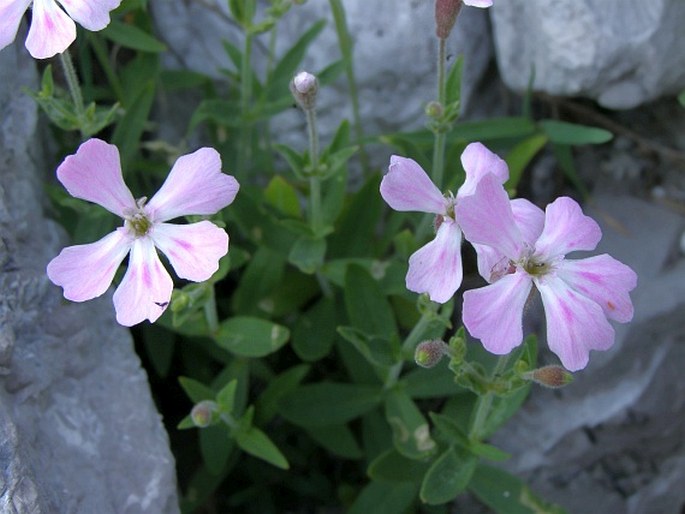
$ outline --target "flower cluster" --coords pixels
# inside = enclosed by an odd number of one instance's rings
[[[32,20],[25,44],[30,53],[34,58],[43,59],[52,57],[65,51],[76,38],[76,27],[74,20],[88,30],[97,31],[104,29],[110,22],[109,12],[120,6],[121,0],[59,0],[59,4],[54,0],[1,0],[0,5],[0,50],[14,41],[22,18],[28,8],[32,3]]]
[[[394,156],[380,187],[381,195],[392,208],[402,211],[418,211],[436,214],[436,238],[410,256],[406,284],[409,290],[427,294],[433,301],[444,303],[452,297],[461,284],[462,274],[460,251],[462,233],[474,246],[478,255],[478,270],[489,286],[464,292],[463,321],[471,335],[481,340],[486,349],[495,354],[507,354],[523,340],[522,320],[525,306],[534,287],[540,293],[546,317],[548,345],[568,370],[575,371],[587,366],[590,350],[607,350],[614,342],[614,331],[608,319],[626,323],[632,319],[634,310],[628,293],[636,287],[637,277],[633,270],[607,254],[575,260],[565,258],[569,252],[594,250],[601,238],[601,230],[595,221],[583,214],[579,204],[567,197],[559,198],[542,210],[524,199],[510,200],[503,186],[508,177],[508,169],[502,160],[479,143],[473,143],[461,155],[467,179],[454,197],[450,192],[444,197],[419,165],[412,160]]]
[[[113,297],[118,322],[128,327],[147,319],[153,322],[161,316],[170,302],[173,285],[172,279],[161,263],[156,248],[164,253],[178,277],[197,282],[208,280],[218,269],[218,260],[227,253],[229,238],[225,231],[207,220],[181,225],[166,223],[171,219],[188,215],[211,215],[230,204],[240,188],[234,177],[222,173],[220,156],[213,148],[202,148],[177,160],[162,187],[149,201],[144,197],[136,200],[124,183],[117,148],[99,139],[90,139],[81,145],[75,155],[68,156],[57,170],[57,177],[72,196],[96,203],[125,220],[123,226],[94,243],[67,247],[47,265],[47,274],[52,282],[62,287],[66,298],[78,303],[101,296],[109,287],[122,260],[129,254],[128,268]]]

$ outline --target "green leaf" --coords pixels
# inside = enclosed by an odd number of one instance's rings
[[[165,89],[171,91],[186,89],[191,89],[211,83],[211,79],[206,75],[198,72],[187,70],[177,70],[165,69],[160,72],[160,85]]]
[[[456,421],[448,416],[431,412],[430,415],[432,421],[448,443],[452,445],[455,444],[475,455],[494,461],[503,461],[509,459],[510,455],[494,446],[484,443],[476,441],[470,441],[467,436]]]
[[[448,397],[463,391],[463,388],[456,384],[454,378],[454,374],[445,364],[431,369],[418,368],[408,373],[401,379],[406,391],[411,397],[416,399]]]
[[[309,365],[301,364],[288,369],[272,379],[259,397],[256,404],[256,422],[261,425],[268,423],[278,412],[278,402],[285,394],[292,391],[297,388],[310,369]]]
[[[462,55],[460,55],[452,66],[448,74],[446,85],[446,103],[451,104],[460,101],[463,64],[464,60]]]
[[[216,398],[217,403],[221,412],[232,413],[234,405],[236,389],[238,383],[237,378],[229,382],[217,393]]]
[[[509,168],[510,175],[505,187],[510,191],[515,191],[525,169],[533,159],[545,145],[549,138],[544,134],[536,134],[525,139],[515,146],[506,157],[506,161]]]
[[[304,273],[309,274],[315,273],[323,264],[326,250],[326,240],[322,238],[316,238],[308,236],[301,236],[294,244],[288,256],[288,261]]]
[[[397,335],[397,327],[392,310],[378,283],[364,268],[353,263],[347,269],[345,277],[345,306],[352,325],[369,335],[374,335],[387,338]]]
[[[393,390],[386,396],[385,411],[386,420],[392,428],[394,447],[403,455],[412,459],[424,459],[435,451],[437,447],[435,441],[431,438],[429,425],[416,405],[403,391]]]
[[[264,197],[266,204],[272,206],[281,213],[294,218],[302,218],[300,203],[295,188],[279,175],[275,175],[264,190]]]
[[[257,314],[265,311],[271,313],[269,309],[264,308],[265,299],[271,294],[273,290],[282,284],[285,267],[285,261],[281,254],[264,245],[259,245],[251,257],[246,268],[242,273],[239,285],[232,298],[232,306],[234,311],[244,314]],[[256,226],[254,230],[259,230],[260,226]]]
[[[210,473],[214,475],[219,474],[223,471],[234,448],[233,442],[230,437],[230,433],[228,427],[223,424],[212,425],[199,431],[200,448],[204,463]]]
[[[305,158],[289,146],[281,144],[274,144],[272,147],[284,158],[297,178],[304,179],[305,175],[304,169],[305,165]]]
[[[681,106],[685,107],[685,90],[684,90],[677,96],[678,100],[681,105]]]
[[[415,484],[408,483],[370,482],[361,492],[351,507],[346,514],[395,514],[407,512],[410,507],[414,502],[417,488]]]
[[[386,451],[374,459],[370,464],[367,472],[370,478],[375,481],[392,482],[406,482],[417,483],[421,481],[429,467],[428,462],[408,458],[399,453],[396,449],[393,448]]]
[[[308,434],[320,445],[336,455],[346,459],[356,460],[363,458],[363,453],[349,427],[344,424],[337,424],[324,427],[314,427],[307,429]]]
[[[278,350],[288,341],[290,334],[288,328],[263,319],[245,316],[237,316],[226,320],[221,323],[215,339],[219,346],[237,355],[248,357],[262,357],[270,354]]]
[[[449,502],[466,489],[476,468],[478,461],[476,457],[461,449],[452,446],[436,459],[427,472],[421,486],[420,497],[423,502],[432,505],[437,505]]]
[[[386,339],[374,337],[367,337],[366,334],[355,328],[350,326],[341,326],[337,328],[339,334],[353,345],[368,362],[374,365],[382,367],[388,367],[394,365],[400,360],[399,353],[399,344],[393,344]]]
[[[298,319],[293,330],[291,346],[300,359],[307,361],[316,361],[329,354],[334,342],[336,326],[336,313],[334,301],[323,297]]]
[[[487,465],[479,465],[476,470],[468,487],[471,493],[498,514],[566,514],[565,510],[558,506],[545,502],[535,495],[524,482],[507,472]]]
[[[321,32],[325,26],[326,22],[323,19],[314,24],[304,33],[286,53],[276,65],[271,75],[272,80],[267,89],[268,97],[272,99],[280,97],[284,91],[288,91],[290,81],[293,77],[299,65],[303,58],[308,47],[312,42]]]
[[[190,414],[189,414],[183,418],[179,423],[176,428],[179,430],[183,430],[192,428],[196,428],[196,426]]]
[[[180,376],[178,379],[181,386],[190,399],[195,403],[198,403],[204,400],[214,400],[216,395],[214,391],[200,382],[191,378]]]
[[[140,93],[131,104],[127,106],[126,112],[119,122],[117,123],[111,138],[111,142],[119,148],[123,170],[126,171],[126,167],[138,150],[140,140],[143,134],[152,106],[155,95],[155,81],[150,81],[141,88]]]
[[[345,423],[357,417],[374,408],[380,402],[382,395],[381,389],[376,387],[343,383],[322,382],[303,386],[285,395],[279,403],[279,413],[292,423],[305,427],[319,427]]]
[[[486,438],[490,436],[514,414],[517,412],[525,400],[530,390],[530,384],[528,384],[505,396],[497,397],[493,400],[492,407],[480,434],[482,438]]]
[[[111,20],[110,24],[102,31],[102,35],[119,45],[128,48],[144,52],[157,53],[166,51],[167,47],[161,42],[146,32],[136,26],[123,23],[116,20]]]
[[[226,127],[233,128],[239,128],[243,122],[240,105],[236,101],[219,99],[205,99],[199,105],[191,117],[190,126],[189,130],[193,129],[200,123],[207,120],[210,120]]]
[[[609,141],[613,138],[613,134],[606,130],[594,127],[554,120],[543,120],[538,123],[540,127],[553,143],[569,145],[598,144],[605,143]]]
[[[277,467],[285,470],[289,469],[289,463],[280,451],[264,432],[255,427],[251,427],[246,431],[238,431],[234,434],[235,440],[239,447],[244,451]]]

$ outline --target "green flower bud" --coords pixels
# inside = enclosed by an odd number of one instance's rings
[[[533,381],[543,386],[550,388],[560,388],[567,385],[573,381],[573,375],[563,367],[556,365],[548,365],[523,374],[523,378]]]
[[[416,348],[414,357],[417,364],[425,368],[431,368],[438,364],[443,357],[449,353],[449,348],[442,340],[428,340],[420,343]]]
[[[218,410],[218,406],[215,401],[205,400],[196,404],[191,411],[191,417],[194,425],[200,428],[204,428],[211,425],[213,421],[214,415]]]

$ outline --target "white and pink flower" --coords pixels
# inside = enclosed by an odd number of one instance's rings
[[[42,59],[49,58],[66,50],[76,38],[76,27],[74,20],[90,31],[98,31],[104,29],[110,22],[109,12],[120,6],[121,0],[57,0],[22,0],[1,0],[0,5],[0,50],[14,41],[21,19],[32,3],[32,20],[25,44],[31,55],[35,58]]]
[[[510,201],[498,177],[488,176],[479,181],[473,195],[461,200],[456,209],[465,237],[476,245],[479,255],[479,270],[490,285],[464,293],[463,321],[470,334],[481,340],[486,349],[495,354],[506,354],[523,341],[522,320],[524,307],[534,285],[540,293],[546,316],[548,345],[568,370],[575,371],[587,366],[590,350],[607,350],[614,344],[614,330],[608,319],[624,323],[632,319],[634,310],[628,293],[636,287],[637,277],[632,269],[606,254],[572,261],[564,257],[572,251],[593,251],[601,238],[601,230],[595,221],[583,214],[579,204],[567,197],[559,198],[549,205],[545,212],[525,200]]]
[[[239,185],[235,178],[222,173],[220,155],[213,148],[202,148],[177,160],[162,187],[148,202],[145,198],[135,199],[123,181],[119,153],[116,147],[98,139],[90,139],[81,145],[75,155],[68,156],[57,170],[57,177],[72,196],[96,203],[125,220],[123,226],[94,243],[67,247],[47,265],[47,274],[51,281],[64,289],[65,298],[77,302],[87,301],[106,293],[123,258],[129,255],[128,268],[113,297],[117,320],[122,325],[131,326],[148,319],[151,323],[159,318],[168,306],[173,288],[172,278],[162,265],[156,249],[164,253],[179,278],[199,282],[206,281],[217,271],[219,259],[228,252],[229,237],[225,231],[207,220],[182,225],[166,223],[172,219],[187,215],[212,215],[231,203],[238,192]]]
[[[456,197],[451,194],[443,195],[419,164],[407,158],[392,155],[388,172],[381,181],[380,190],[382,197],[396,211],[416,211],[435,214],[437,231],[435,238],[410,256],[408,272],[406,276],[406,285],[409,290],[419,293],[427,293],[432,301],[442,303],[449,301],[461,284],[462,278],[461,242],[462,238],[458,215],[455,216],[455,206],[465,197],[473,193],[479,180],[490,173],[502,184],[508,179],[508,169],[505,162],[480,143],[472,143],[466,147],[461,157],[462,164],[466,174],[466,180],[457,192]]]

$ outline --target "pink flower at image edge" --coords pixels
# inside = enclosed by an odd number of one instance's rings
[[[156,249],[163,251],[179,278],[199,282],[207,280],[218,270],[218,260],[228,252],[228,233],[207,220],[188,224],[171,224],[166,221],[185,215],[211,215],[230,204],[240,188],[234,177],[222,173],[220,155],[213,148],[202,148],[177,160],[161,188],[148,202],[144,197],[136,201],[123,181],[118,148],[98,139],[90,139],[81,145],[75,154],[67,157],[57,170],[57,177],[72,196],[98,204],[125,220],[123,226],[94,243],[67,247],[47,265],[47,273],[50,280],[64,289],[64,297],[72,301],[83,302],[102,295],[107,291],[121,262],[129,254],[128,268],[113,297],[118,322],[125,326],[132,326],[146,319],[153,322],[159,318],[168,306],[173,288],[172,278],[161,263]]]
[[[514,213],[506,191],[493,177],[486,177],[477,184],[475,193],[462,201],[456,208],[466,238],[477,245],[488,245],[504,262],[495,273],[485,276],[491,285],[464,292],[463,322],[471,334],[482,341],[486,349],[495,354],[507,354],[523,340],[522,321],[523,311],[533,285],[540,292],[546,317],[548,345],[567,369],[575,372],[588,364],[590,350],[607,350],[614,344],[614,330],[608,319],[624,323],[632,320],[633,308],[629,293],[637,284],[637,276],[632,269],[606,254],[576,260],[566,259],[566,254],[575,251],[589,251],[595,248],[601,238],[601,230],[595,221],[583,214],[579,204],[567,197],[557,198],[544,212],[529,202],[517,204],[518,216]],[[498,261],[489,254],[489,262]]]
[[[9,45],[15,38],[22,18],[31,3],[33,3],[31,24],[25,44],[31,55],[35,58],[42,59],[49,58],[66,50],[76,38],[76,30],[75,21],[88,30],[97,31],[104,29],[110,22],[109,12],[118,7],[122,0],[92,0],[62,1],[61,6],[54,0],[2,0],[0,7],[0,50]]]

